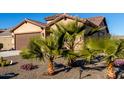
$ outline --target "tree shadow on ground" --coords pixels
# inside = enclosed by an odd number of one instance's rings
[[[66,73],[70,71],[72,68],[70,67],[64,67],[60,69],[59,69],[54,72],[54,76],[55,75],[61,72],[66,72]]]
[[[66,66],[61,63],[54,62],[54,65],[55,69],[65,68]]]
[[[13,62],[11,65],[11,66],[14,65],[18,64],[18,62]]]
[[[73,63],[72,67],[84,67],[85,63],[85,61],[81,60],[77,60]]]
[[[73,68],[71,67],[63,65],[65,64],[54,62],[54,66],[57,71],[55,72],[58,73],[63,71],[68,72]]]
[[[12,66],[18,64],[18,62],[14,62],[11,64],[5,66]]]
[[[94,70],[101,71],[105,69],[107,67],[105,66],[97,66],[93,67],[85,67],[85,70]]]
[[[86,61],[82,60],[77,60],[73,63],[72,67],[66,66],[61,63],[54,62],[54,66],[56,70],[54,74],[55,75],[61,72],[69,72],[71,69],[79,67],[80,71],[83,72],[83,70],[96,70],[101,71],[105,69],[107,67],[105,66],[101,66],[89,67],[85,67],[85,63],[87,66]],[[89,74],[85,76],[91,76]]]
[[[20,74],[11,73],[7,73],[3,75],[0,75],[0,79],[8,79],[18,76]]]
[[[80,68],[82,71],[84,67],[84,62],[81,60],[77,60],[73,63],[72,67],[68,66],[66,66],[61,63],[54,62],[54,66],[56,70],[54,74],[55,75],[59,73],[64,71],[65,72],[67,73],[68,72],[73,68],[77,67],[81,67]]]
[[[91,74],[88,74],[82,77],[81,78],[81,79],[91,76]]]
[[[66,73],[70,71],[72,68],[72,67],[65,66],[64,64],[55,62],[54,63],[55,72],[52,74],[55,75],[61,72],[66,72]],[[43,72],[42,76],[43,75],[46,76],[52,76],[47,73],[48,72]]]

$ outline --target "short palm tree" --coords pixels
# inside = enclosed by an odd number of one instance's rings
[[[115,40],[111,38],[106,37],[97,39],[96,38],[94,39],[92,38],[91,40],[91,37],[88,41],[90,42],[87,43],[87,47],[92,50],[97,51],[97,53],[102,54],[103,54],[104,58],[104,60],[108,63],[107,66],[107,73],[106,73],[109,79],[110,78],[116,78],[116,74],[114,68],[114,64],[113,64],[116,59],[119,58],[124,58],[124,41],[120,40]]]
[[[68,65],[71,65],[69,66],[73,65],[73,63],[76,59],[76,58],[80,56],[79,53],[82,48],[83,48],[84,44],[84,37],[88,38],[86,37],[91,36],[99,31],[103,30],[106,28],[104,27],[89,27],[88,25],[79,23],[78,21],[78,17],[77,20],[64,24],[62,23],[57,24],[56,27],[61,31],[59,32],[63,32],[64,34],[64,42],[63,40],[64,44],[65,49],[66,48],[61,55],[68,60]]]
[[[85,25],[79,25],[78,21],[76,20],[73,22],[71,22],[65,25],[63,24],[60,25],[64,31],[65,32],[64,39],[64,47],[67,49],[63,50],[62,56],[63,54],[63,57],[67,59],[68,61],[68,66],[72,66],[74,61],[75,61],[78,56],[78,53],[76,53],[80,50],[79,47],[83,46],[83,35],[85,27]]]
[[[30,59],[33,58],[37,59],[38,58],[40,60],[46,61],[47,59],[48,63],[48,73],[49,75],[53,75],[55,71],[54,70],[53,62],[55,58],[56,59],[58,57],[61,51],[61,47],[62,45],[61,41],[63,41],[62,39],[62,35],[61,33],[58,33],[51,35],[45,38],[41,36],[36,37],[31,40],[29,44],[29,46],[26,50],[25,48],[21,53],[21,56],[26,59]]]

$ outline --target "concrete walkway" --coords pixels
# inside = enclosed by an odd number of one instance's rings
[[[18,50],[14,50],[10,51],[6,51],[0,52],[0,57],[6,57],[19,55],[20,51]]]

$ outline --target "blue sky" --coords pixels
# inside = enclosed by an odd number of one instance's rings
[[[72,13],[69,15],[78,16],[83,18],[87,18],[97,16],[102,16],[106,17],[106,19],[110,33],[113,35],[124,35],[124,13]],[[44,18],[48,16],[54,15],[54,13],[0,13],[0,26],[1,30],[3,28],[9,28],[15,26],[25,19],[26,18],[28,18],[43,22],[45,22]]]

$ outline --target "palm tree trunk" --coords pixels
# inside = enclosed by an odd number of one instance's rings
[[[116,78],[116,74],[114,68],[113,62],[110,62],[107,67],[107,77],[110,79],[115,79]]]
[[[49,75],[53,75],[54,73],[54,71],[53,60],[50,59],[48,63],[48,73]]]

